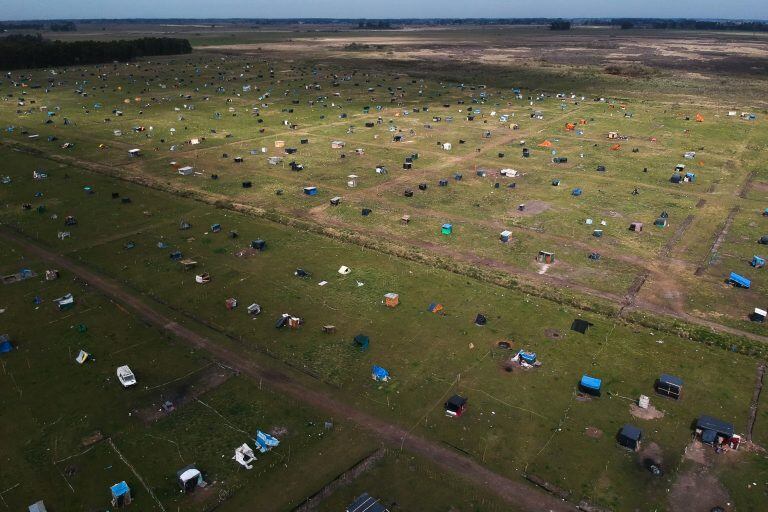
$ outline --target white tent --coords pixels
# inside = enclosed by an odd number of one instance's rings
[[[83,364],[90,356],[90,354],[81,349],[78,354],[76,358],[76,362],[79,364]]]
[[[247,469],[251,470],[253,466],[250,463],[256,460],[254,451],[245,443],[235,449],[235,455],[231,458]]]
[[[343,265],[338,269],[338,273],[344,275],[350,274],[351,270],[349,267]]]

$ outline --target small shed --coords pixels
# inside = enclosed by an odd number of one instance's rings
[[[581,378],[578,387],[579,391],[583,393],[588,394],[594,396],[600,396],[602,383],[601,379],[597,378],[584,374]]]
[[[467,404],[467,399],[459,395],[454,395],[446,401],[444,405],[445,411],[447,416],[454,417],[458,417],[462,415],[466,410]]]
[[[655,389],[658,394],[672,398],[677,400],[681,397],[683,382],[681,378],[667,374],[661,374],[655,384]]]
[[[620,445],[633,451],[637,451],[640,446],[642,435],[642,430],[639,428],[629,424],[625,424],[619,431],[617,437],[617,441]]]
[[[537,257],[537,261],[541,263],[549,264],[553,264],[555,261],[555,254],[551,252],[541,251],[540,250]]]

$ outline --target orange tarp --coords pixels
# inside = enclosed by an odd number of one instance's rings
[[[565,127],[567,131],[572,131],[575,129],[575,125],[572,123],[566,123]]]
[[[545,139],[542,143],[538,144],[538,147],[552,147],[553,145],[550,141],[546,140]]]
[[[704,117],[699,113],[697,113],[695,117],[696,122],[702,122],[704,121]]]
[[[621,145],[619,144],[615,144],[610,147],[610,148],[612,151],[616,151],[620,149],[621,147]]]

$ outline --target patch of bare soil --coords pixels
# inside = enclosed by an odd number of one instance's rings
[[[684,458],[698,463],[702,465],[711,464],[712,452],[711,448],[694,439],[690,444],[686,446],[684,453]]]
[[[146,424],[156,421],[170,414],[181,406],[218,387],[234,376],[233,372],[217,365],[209,368],[203,372],[196,374],[193,381],[189,383],[189,379],[185,379],[175,385],[170,385],[161,392],[157,402],[135,413],[139,419]],[[163,407],[168,402],[172,404],[170,408]]]
[[[672,486],[669,496],[670,509],[674,512],[708,511],[717,506],[725,507],[729,500],[729,496],[725,488],[714,475],[708,473],[707,468],[701,467],[695,467],[685,472],[680,474]]]
[[[587,427],[584,432],[586,436],[596,439],[600,439],[603,435],[603,431],[595,427]]]
[[[545,336],[549,339],[554,339],[554,340],[564,338],[562,333],[559,329],[555,329],[549,328],[544,331]]]
[[[644,409],[640,407],[637,404],[633,403],[630,406],[630,414],[635,417],[646,420],[650,420],[659,419],[664,417],[664,412],[657,409],[652,405],[649,405],[648,408]]]
[[[764,192],[768,193],[768,183],[760,182],[752,182],[751,185],[752,188],[757,191]]]
[[[551,208],[550,204],[546,202],[537,200],[535,200],[528,202],[524,203],[526,207],[521,211],[516,208],[508,213],[511,217],[531,216],[536,215],[541,213]]]
[[[639,460],[643,466],[647,468],[653,465],[659,465],[663,464],[663,450],[659,445],[653,442],[642,445],[642,449],[638,453]]]

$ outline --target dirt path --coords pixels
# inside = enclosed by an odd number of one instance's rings
[[[465,456],[434,442],[409,433],[405,428],[379,419],[338,400],[322,390],[305,386],[279,370],[268,369],[253,361],[242,357],[236,351],[209,339],[168,318],[143,302],[112,279],[98,274],[58,254],[30,242],[19,235],[0,228],[0,239],[16,244],[26,252],[38,258],[50,261],[57,266],[79,276],[104,294],[124,305],[145,321],[171,333],[177,338],[199,349],[205,350],[213,357],[253,379],[262,381],[276,391],[296,399],[336,417],[342,417],[358,425],[383,442],[396,447],[401,446],[405,449],[428,459],[445,470],[455,473],[494,493],[512,505],[523,510],[560,512],[576,510],[575,506],[538,491],[532,487],[496,473]]]

